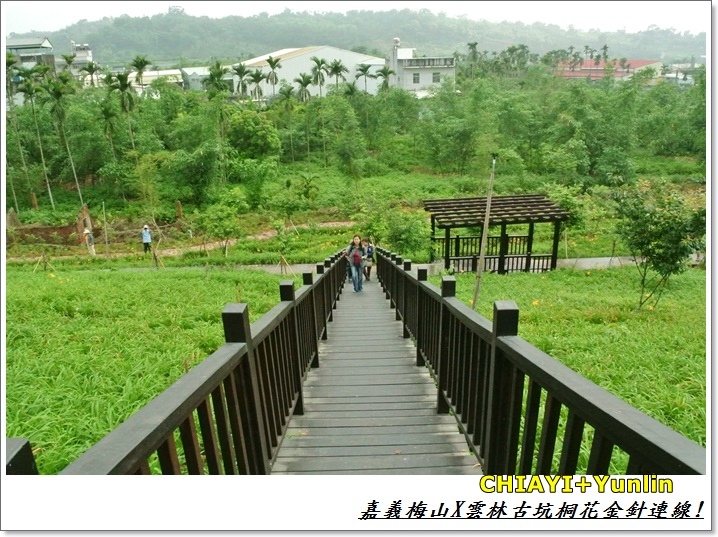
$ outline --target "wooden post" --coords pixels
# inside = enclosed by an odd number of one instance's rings
[[[393,289],[392,290],[392,296],[395,307],[395,320],[400,321],[405,313],[403,310],[404,306],[402,302],[403,297],[402,293],[404,281],[403,280],[403,275],[398,268],[401,268],[403,262],[402,257],[397,255],[394,261],[397,268],[394,271],[395,276]]]
[[[505,223],[502,223],[501,227],[499,243],[499,255],[498,274],[506,274],[507,271],[505,261],[506,263],[506,256],[508,252],[508,240],[507,227]]]
[[[317,312],[317,306],[315,298],[318,293],[318,287],[315,287],[310,291],[312,296],[310,297],[311,307],[311,319],[310,323],[312,328],[313,337],[311,342],[313,357],[310,367],[313,368],[319,367],[318,350],[318,342],[320,337],[319,318]],[[303,272],[303,285],[313,286],[313,272]]]
[[[183,212],[182,205],[180,200],[176,200],[176,217],[179,221],[183,219]]]
[[[416,306],[417,310],[416,331],[415,337],[416,339],[416,366],[425,366],[425,361],[422,355],[422,350],[426,344],[426,340],[424,326],[422,319],[423,317],[420,312],[424,311],[424,303],[421,282],[426,282],[427,280],[428,272],[426,268],[417,268],[417,289]]]
[[[409,287],[407,284],[407,277],[402,275],[403,281],[403,295],[402,299],[403,309],[402,315],[403,325],[403,338],[410,338],[410,334],[407,325],[407,317],[410,315],[415,318],[415,312],[413,309],[409,313],[408,299]],[[403,268],[404,272],[410,272],[412,261],[409,259],[403,261]]]
[[[244,343],[247,348],[246,360],[241,361],[236,370],[241,381],[238,385],[243,387],[242,393],[237,395],[241,412],[247,412],[242,417],[249,430],[247,450],[251,455],[250,468],[250,473],[266,475],[270,473],[269,462],[271,454],[268,450],[268,433],[265,428],[263,405],[265,397],[259,377],[252,341],[247,304],[230,303],[226,306],[222,313],[222,318],[225,337],[225,341],[229,343]]]
[[[554,231],[552,251],[551,264],[551,270],[555,270],[557,266],[557,260],[558,252],[560,237],[560,230],[561,222],[557,220],[554,224]]]
[[[528,237],[527,239],[525,267],[525,272],[531,272],[531,257],[533,248],[534,226],[534,222],[529,223]]]
[[[509,468],[509,462],[517,453],[508,453],[511,438],[510,421],[512,385],[512,368],[508,362],[501,353],[497,351],[497,339],[504,336],[514,336],[518,334],[519,309],[514,301],[495,301],[494,306],[494,315],[488,388],[487,429],[483,442],[486,447],[485,452],[485,462],[483,470],[486,474],[507,475],[515,475],[515,468]]]
[[[444,265],[446,270],[450,270],[450,227],[445,229],[444,252]]]
[[[449,361],[448,350],[450,346],[449,340],[450,322],[451,315],[448,312],[443,300],[442,300],[440,326],[439,345],[439,354],[437,361],[436,374],[438,378],[437,414],[447,414],[450,410],[448,402],[444,396],[444,391],[446,390],[448,382],[448,372],[447,370]],[[456,279],[452,276],[446,276],[442,278],[441,289],[441,293],[442,299],[447,298],[455,297],[456,285]]]
[[[292,309],[288,320],[290,333],[289,337],[290,345],[288,352],[290,363],[290,370],[293,377],[293,384],[297,399],[294,409],[294,414],[299,415],[303,415],[303,373],[300,362],[300,345],[299,332],[296,308],[294,282],[291,280],[282,280],[280,283],[280,300],[284,302],[292,302]]]

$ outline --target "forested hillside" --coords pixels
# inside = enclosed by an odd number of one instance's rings
[[[139,18],[124,16],[90,22],[83,20],[60,31],[10,35],[16,37],[41,34],[49,38],[58,54],[70,53],[70,40],[91,44],[95,61],[105,65],[123,65],[138,54],[148,55],[159,66],[179,66],[199,62],[205,65],[210,58],[234,61],[272,52],[283,48],[322,45],[367,52],[381,57],[386,55],[394,37],[400,37],[404,46],[416,48],[419,55],[450,55],[456,52],[466,53],[468,42],[476,42],[478,51],[498,52],[512,45],[525,44],[532,53],[542,55],[552,50],[590,47],[597,50],[607,44],[614,58],[654,59],[666,63],[705,63],[706,33],[696,35],[653,27],[637,33],[565,30],[555,25],[476,21],[433,14],[427,10],[394,10],[387,12],[351,11],[346,14],[330,13],[319,14],[286,12],[270,16],[266,14],[249,17],[230,16],[220,19],[188,16],[181,8],[170,8],[168,13]]]

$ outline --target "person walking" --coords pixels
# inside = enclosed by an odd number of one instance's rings
[[[374,258],[374,245],[366,238],[361,241],[366,251],[365,267],[363,273],[366,281],[370,281],[371,270],[373,266]]]
[[[361,292],[363,289],[363,271],[366,255],[366,251],[362,243],[361,237],[359,235],[355,235],[347,250],[347,259],[351,270],[354,292]]]
[[[151,251],[151,243],[152,241],[151,232],[148,225],[144,225],[141,234],[144,251],[145,254]]]
[[[94,245],[94,239],[93,235],[89,229],[85,227],[84,232],[85,242],[89,252],[92,257],[96,256]]]

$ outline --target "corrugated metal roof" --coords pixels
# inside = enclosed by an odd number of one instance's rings
[[[6,48],[52,48],[52,45],[48,39],[44,37],[32,37],[28,38],[6,38]]]
[[[293,48],[282,49],[274,52],[250,59],[246,60],[242,62],[245,66],[258,68],[267,66],[267,58],[271,57],[276,59],[285,60],[306,54],[309,54],[323,47],[317,46],[311,46],[313,47]]]

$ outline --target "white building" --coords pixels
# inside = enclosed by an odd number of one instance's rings
[[[248,68],[249,72],[259,69],[265,74],[270,74],[270,69],[267,60],[270,56],[274,59],[280,59],[279,67],[276,71],[279,80],[274,87],[266,80],[259,84],[263,98],[270,98],[274,93],[278,93],[282,85],[291,85],[296,90],[300,89],[294,79],[299,78],[302,73],[312,76],[312,68],[316,63],[310,59],[314,57],[325,60],[327,64],[331,64],[334,60],[339,60],[349,71],[343,74],[347,82],[355,82],[359,90],[366,91],[371,94],[376,94],[380,82],[371,77],[356,77],[360,65],[370,65],[369,73],[374,74],[386,64],[385,59],[329,46],[314,46],[299,48],[289,48],[280,50],[240,62]],[[322,95],[326,95],[328,90],[336,85],[336,79],[325,74],[325,81],[321,88]],[[318,96],[320,91],[319,86],[311,84],[307,89],[311,96]],[[251,94],[254,89],[254,85],[251,81],[245,83],[248,87],[247,92]],[[234,75],[234,87],[236,93],[239,86],[238,76]],[[340,86],[344,81],[340,76],[339,81]]]
[[[203,81],[209,77],[209,67],[196,66],[198,67],[185,67],[180,69],[181,74],[185,90],[204,90]],[[231,65],[221,66],[228,69],[229,71],[223,78],[228,87],[228,90],[233,92],[234,88],[233,73],[232,75]]]
[[[145,89],[155,80],[162,78],[181,87],[179,88],[184,88],[183,72],[179,69],[166,69],[164,70],[144,70],[142,76],[142,85],[136,82],[137,71],[131,72],[129,78],[132,82],[133,87],[139,94]]]
[[[390,86],[413,92],[419,97],[424,97],[428,95],[432,87],[438,87],[444,79],[448,77],[455,78],[455,59],[451,57],[416,57],[416,48],[402,48],[398,37],[393,39],[393,46],[391,50],[388,66],[394,73],[390,78]]]

